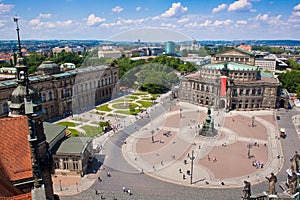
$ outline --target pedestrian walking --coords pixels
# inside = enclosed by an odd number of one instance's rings
[[[209,161],[211,160],[209,155],[207,155],[208,162]]]

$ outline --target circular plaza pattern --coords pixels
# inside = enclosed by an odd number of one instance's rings
[[[214,137],[204,137],[199,135],[199,131],[207,115],[207,108],[201,108],[191,104],[181,102],[178,103],[164,114],[157,118],[128,137],[122,147],[122,153],[126,160],[134,167],[140,171],[158,179],[182,185],[202,187],[240,187],[244,185],[243,181],[247,180],[254,184],[265,181],[265,175],[270,174],[272,172],[277,173],[280,169],[283,163],[281,145],[278,137],[278,129],[275,118],[272,111],[232,111],[228,114],[221,111],[213,111],[212,116],[215,126],[218,131],[218,135]]]

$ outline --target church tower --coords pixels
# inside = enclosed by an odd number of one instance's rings
[[[28,69],[25,59],[22,55],[18,23],[19,18],[14,18],[14,22],[16,22],[17,29],[18,43],[18,52],[16,66],[17,72],[17,76],[18,84],[16,88],[12,93],[9,102],[8,102],[10,110],[9,117],[14,117],[22,115],[26,115],[28,120],[29,130],[28,141],[30,145],[31,150],[32,162],[32,167],[34,179],[34,187],[32,191],[33,199],[54,199],[53,190],[53,186],[51,176],[53,169],[53,161],[52,156],[49,150],[49,145],[46,141],[46,137],[44,133],[43,123],[41,117],[44,113],[42,106],[41,98],[37,90],[30,85]],[[44,190],[44,194],[40,195],[42,190]]]

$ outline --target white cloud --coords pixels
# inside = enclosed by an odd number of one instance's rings
[[[217,6],[219,7],[214,8],[212,11],[213,15],[214,14],[223,10],[227,8],[227,5],[225,4],[221,4],[219,5]]]
[[[297,11],[300,10],[300,2],[298,5],[294,6],[293,10]]]
[[[52,14],[46,13],[48,14],[44,14],[40,13],[39,16],[39,18],[47,18],[48,19],[52,17]]]
[[[216,20],[214,23],[215,26],[226,25],[228,25],[232,23],[232,20],[228,19],[223,21],[221,20]]]
[[[300,11],[296,12],[292,12],[293,16],[300,17]]]
[[[2,14],[10,12],[11,9],[14,8],[14,5],[10,4],[5,4],[1,3],[0,6],[0,14]]]
[[[258,20],[263,21],[267,21],[268,19],[268,14],[258,14],[255,19],[255,20],[260,21]]]
[[[230,5],[229,4],[228,11],[251,11],[252,5],[248,0],[239,0],[237,1],[236,1]]]
[[[143,8],[139,6],[140,7],[136,7],[136,11],[139,11]]]
[[[38,25],[40,23],[40,19],[38,18],[31,20],[29,22],[30,25]]]
[[[245,20],[239,20],[238,19],[237,24],[242,25],[246,25],[247,23],[247,21]]]
[[[5,26],[5,22],[7,21],[3,20],[0,20],[0,28]]]
[[[116,13],[119,13],[123,11],[125,9],[121,8],[123,7],[117,6],[113,8],[112,7],[112,11]]]
[[[178,19],[178,23],[182,24],[188,22],[189,20],[189,18],[184,18],[179,20]]]
[[[44,19],[48,19],[52,17],[52,14],[39,14],[36,18],[29,21],[29,25],[33,26],[33,29],[53,28],[65,27],[69,26],[73,24],[73,22],[72,20],[60,21],[41,21]]]
[[[96,26],[100,24],[102,22],[106,21],[106,19],[104,18],[99,17],[92,13],[92,14],[89,15],[87,19],[87,25],[90,26]]]
[[[162,23],[161,26],[166,27],[172,28],[176,28],[176,25],[169,23]]]
[[[200,24],[200,27],[206,27],[211,25],[212,23],[212,21],[210,20],[206,20],[205,22]]]
[[[167,17],[165,18],[171,17],[169,18],[174,17],[179,17],[187,12],[188,8],[187,7],[183,7],[181,4],[181,2],[177,2],[179,3],[172,3],[172,7],[170,8],[162,14],[160,15],[163,17]]]

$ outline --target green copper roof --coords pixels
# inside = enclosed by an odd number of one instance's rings
[[[258,68],[258,67],[250,65],[241,64],[239,63],[238,63],[231,62],[227,63],[227,66],[228,70],[232,71],[236,70],[245,71],[249,71],[247,70],[251,71],[259,69]],[[211,69],[220,70],[224,68],[226,63],[216,63],[214,64],[208,64],[203,66],[202,68],[205,69]]]
[[[43,122],[44,130],[44,131],[46,135],[46,139],[49,144],[62,132],[67,128],[59,125],[58,125],[47,122]]]
[[[38,69],[43,69],[48,68],[46,69],[53,68],[59,68],[59,67],[55,62],[51,61],[45,61],[40,65],[39,65]]]
[[[83,154],[84,151],[89,143],[91,142],[92,138],[88,137],[70,137],[62,142],[62,143],[58,149],[56,153],[56,155],[74,154]]]
[[[269,78],[275,78],[273,74],[268,72],[262,72],[264,71],[260,72],[261,76],[263,76]]]

